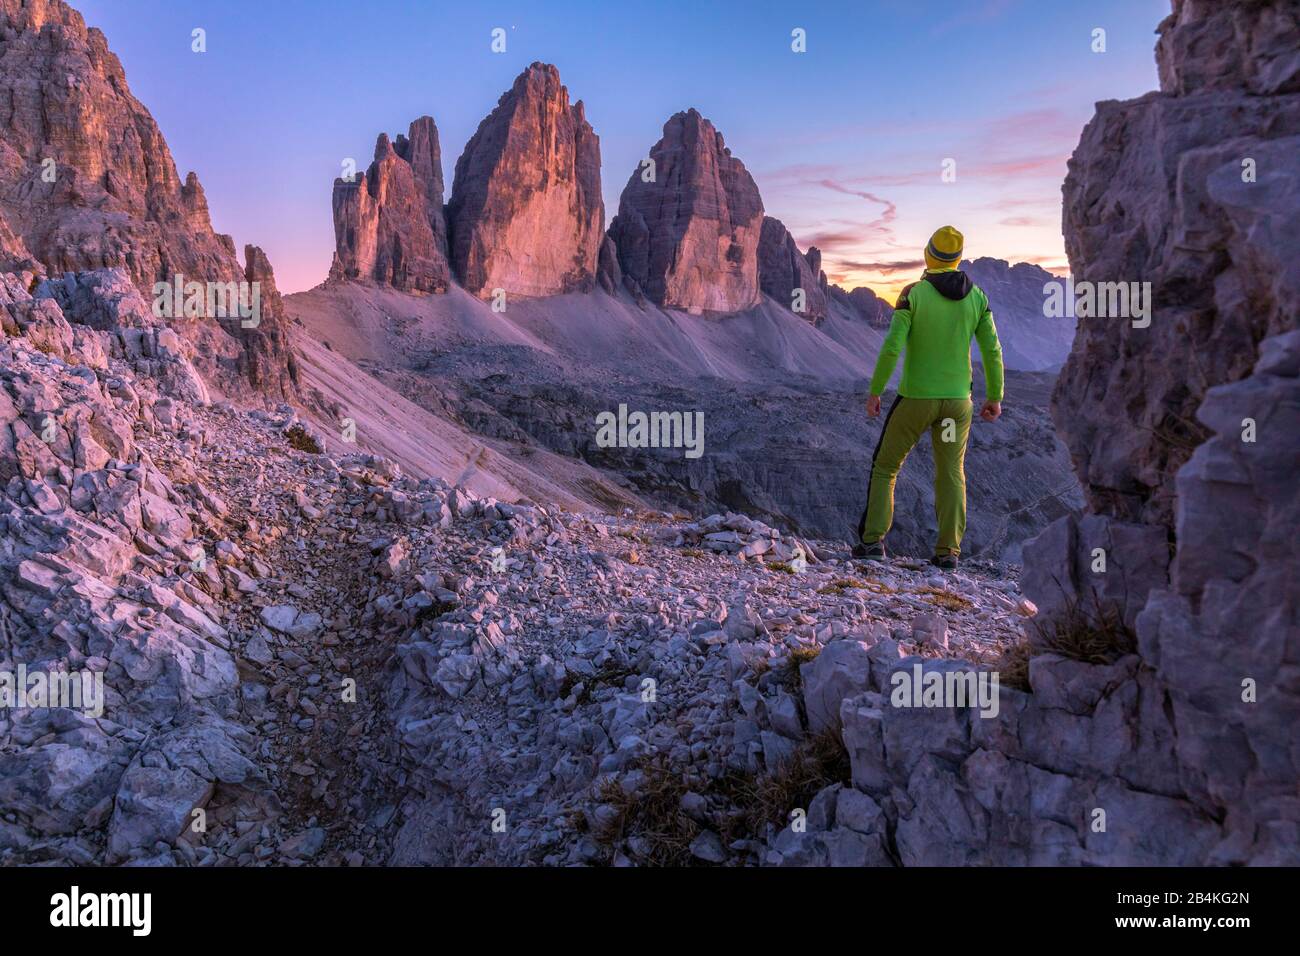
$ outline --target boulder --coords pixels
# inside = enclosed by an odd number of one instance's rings
[[[828,643],[813,661],[800,665],[804,691],[804,702],[810,730],[813,734],[839,730],[841,702],[847,698],[871,689],[872,660],[868,643],[850,638],[845,638]]]

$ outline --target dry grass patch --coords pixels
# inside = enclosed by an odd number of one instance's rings
[[[721,788],[739,811],[730,817],[722,834],[724,844],[739,839],[757,839],[763,837],[769,824],[779,829],[788,824],[790,812],[797,808],[807,809],[812,799],[820,790],[837,783],[847,783],[852,775],[849,756],[838,731],[829,731],[804,741],[785,762],[770,774],[735,774],[723,779]]]
[[[897,589],[873,578],[844,577],[836,579],[819,590],[818,594],[835,595],[843,594],[846,590],[864,590],[877,594],[890,594],[897,593]]]
[[[1081,662],[1098,665],[1110,664],[1122,657],[1137,652],[1136,636],[1126,625],[1118,608],[1111,604],[1103,605],[1094,592],[1092,596],[1092,608],[1086,608],[1080,600],[1070,601],[1063,613],[1055,616],[1051,623],[1036,622],[1038,637],[1036,645],[1039,652],[1051,652]]]
[[[818,589],[818,593],[824,595],[830,595],[837,596],[842,594],[847,590],[867,588],[867,582],[856,578],[838,578]]]
[[[323,450],[317,441],[300,425],[294,425],[285,432],[286,440],[292,449],[312,454],[321,454]]]
[[[1029,678],[1030,659],[1040,654],[1051,653],[1092,665],[1107,665],[1137,651],[1136,635],[1125,625],[1118,607],[1102,604],[1094,593],[1092,609],[1086,609],[1080,601],[1073,601],[1049,623],[1035,622],[1036,636],[1034,642],[1024,639],[1006,648],[993,665],[1004,685],[1032,693]]]
[[[801,668],[802,664],[816,659],[822,649],[819,645],[810,647],[800,647],[793,650],[786,659],[783,666],[783,682],[796,697],[802,694],[802,681]]]
[[[960,612],[972,609],[975,605],[970,600],[958,594],[938,587],[927,586],[917,590],[915,593],[924,596],[929,603],[946,610],[954,612]]]
[[[689,851],[690,844],[704,828],[681,809],[682,798],[691,789],[682,773],[671,768],[661,754],[642,765],[643,781],[635,793],[629,795],[617,780],[611,779],[600,785],[597,791],[598,801],[613,808],[615,814],[592,830],[592,837],[612,854],[621,842],[629,836],[638,837],[646,852],[637,859],[640,863],[658,866],[685,866],[695,862]]]
[[[992,668],[998,673],[1000,685],[1031,693],[1029,679],[1029,663],[1033,655],[1033,650],[1027,640],[1022,640],[1004,649]]]
[[[629,796],[615,780],[608,780],[597,789],[598,800],[614,810],[605,823],[592,830],[592,837],[612,855],[625,839],[636,836],[643,852],[636,858],[639,863],[661,866],[702,865],[690,852],[690,844],[706,827],[685,813],[681,806],[683,796],[693,790],[705,797],[711,805],[722,805],[710,827],[720,834],[724,846],[738,840],[762,839],[770,826],[779,828],[789,823],[789,814],[796,808],[806,809],[817,792],[835,783],[847,783],[851,772],[849,756],[838,734],[833,732],[806,739],[773,773],[730,773],[716,781],[691,785],[681,771],[671,768],[663,755],[656,755],[640,767],[644,775],[640,788]]]

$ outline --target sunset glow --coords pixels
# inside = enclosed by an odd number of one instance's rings
[[[757,180],[767,213],[784,221],[802,247],[819,246],[829,280],[846,286],[865,284],[890,298],[919,272],[922,246],[935,227],[950,222],[967,236],[967,253],[1066,268],[1060,229],[1060,187],[1067,161],[1098,98],[1136,96],[1157,86],[1151,55],[1152,27],[1168,9],[1163,0],[1110,0],[1088,6],[1004,2],[876,4],[824,3],[807,10],[758,1],[737,18],[721,4],[674,2],[657,5],[653,17],[638,7],[579,3],[408,4],[399,30],[384,18],[357,17],[354,5],[336,0],[280,0],[259,10],[259,31],[248,32],[241,9],[189,0],[84,0],[85,19],[109,33],[139,96],[166,130],[180,170],[199,173],[216,228],[266,249],[284,291],[308,289],[324,279],[333,250],[330,187],[345,157],[368,164],[377,130],[402,131],[417,115],[432,114],[440,130],[448,193],[462,146],[517,73],[533,59],[553,63],[601,138],[606,222],[615,216],[623,186],[671,114],[693,106],[711,119]],[[1096,22],[1106,24],[1111,42],[1104,56],[1089,52],[1088,34]],[[197,22],[207,28],[208,52],[197,62],[189,50],[189,32]],[[490,53],[489,31],[504,23],[509,36],[508,53]],[[808,53],[790,53],[789,34],[796,25],[808,31]],[[956,181],[941,182],[941,162],[956,160]],[[1066,66],[1089,81],[1062,85]],[[158,37],[171,34],[177,43],[160,48]],[[928,64],[914,62],[919,48],[927,50]]]

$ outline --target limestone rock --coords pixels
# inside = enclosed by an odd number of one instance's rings
[[[741,161],[731,155],[719,131],[695,109],[673,115],[664,126],[662,138],[649,150],[652,166],[643,165],[633,172],[621,196],[619,212],[609,227],[622,270],[648,299],[662,306],[696,312],[736,312],[759,303],[758,253],[763,211],[757,186]]]
[[[447,208],[452,263],[462,286],[485,299],[501,288],[508,295],[543,296],[575,291],[588,291],[594,286],[604,227],[604,208],[601,196],[599,140],[586,119],[582,101],[572,105],[555,66],[535,62],[524,71],[480,125],[457,162],[452,195]]]
[[[1101,103],[1072,160],[1065,188],[1065,238],[1076,280],[1151,282],[1154,313],[1145,329],[1125,319],[1083,319],[1055,394],[1054,413],[1084,483],[1092,514],[1062,520],[1026,546],[1026,592],[1049,623],[1075,595],[1112,610],[1136,633],[1138,654],[1099,667],[1039,657],[1031,665],[1032,702],[1009,713],[997,734],[1009,761],[996,771],[1003,794],[1023,784],[1038,802],[1036,778],[1049,766],[1072,779],[1046,782],[1042,792],[1076,790],[1080,800],[1124,814],[1123,829],[1110,836],[1042,831],[1066,862],[1084,856],[1099,862],[1294,863],[1298,855],[1294,729],[1300,707],[1286,662],[1296,658],[1297,557],[1288,529],[1295,528],[1300,331],[1296,331],[1300,270],[1281,238],[1300,225],[1300,192],[1287,169],[1300,145],[1300,13],[1292,3],[1175,1],[1157,48],[1163,90],[1134,101]],[[1104,574],[1090,565],[1096,547],[1107,552]],[[1011,728],[1032,767],[1018,767]]]
[[[1158,51],[1162,90],[1134,100],[1101,102],[1072,157],[1064,187],[1063,232],[1075,281],[1151,283],[1150,326],[1137,328],[1129,318],[1083,318],[1055,391],[1052,414],[1070,450],[1093,511],[1125,520],[1174,525],[1174,474],[1206,436],[1194,417],[1207,389],[1243,378],[1252,368],[1260,339],[1297,327],[1300,266],[1286,248],[1300,216],[1300,189],[1293,174],[1300,136],[1300,11],[1290,2],[1211,2],[1180,0],[1160,27]]]
[[[761,290],[779,303],[815,323],[826,316],[827,306],[826,278],[820,267],[821,253],[813,246],[806,254],[799,251],[793,238],[780,220],[765,215],[762,222],[758,252],[758,271]]]
[[[1158,526],[1122,522],[1100,515],[1066,516],[1057,520],[1025,545],[1025,574],[1023,586],[1038,608],[1031,633],[1038,634],[1075,613],[1094,621],[1114,609],[1127,627],[1132,628],[1149,592],[1167,581],[1170,556],[1167,532]]]
[[[804,700],[810,731],[815,734],[839,729],[841,704],[846,699],[871,688],[872,661],[869,644],[859,640],[845,639],[829,643],[813,662],[803,665]]]
[[[385,133],[378,136],[373,161],[366,172],[352,180],[335,179],[333,204],[336,250],[331,276],[336,279],[361,279],[389,285],[407,292],[446,292],[451,277],[447,256],[447,231],[443,208],[443,181],[438,133],[434,120],[426,115],[411,123],[407,137],[399,135],[394,145]]]
[[[154,283],[182,275],[185,282],[226,283],[244,280],[231,238],[214,233],[202,188],[194,172],[181,179],[163,136],[146,108],[130,93],[121,64],[98,29],[87,29],[82,16],[61,0],[0,0],[0,123],[7,131],[0,149],[0,218],[22,243],[5,254],[21,263],[24,249],[49,275],[112,268],[124,268],[142,292],[149,293]],[[289,347],[279,320],[273,317],[251,330],[216,315],[176,323],[178,332],[195,344],[205,376],[230,388],[241,387],[230,371],[241,366],[242,351],[249,347],[285,366],[289,361]],[[282,375],[263,374],[257,388],[276,396],[290,394],[294,383],[287,371]],[[13,245],[0,234],[0,245]]]
[[[1224,838],[1216,862],[1267,861],[1278,864],[1295,860],[1297,825],[1292,811],[1293,783],[1300,774],[1293,734],[1300,716],[1300,701],[1288,662],[1300,651],[1300,632],[1294,610],[1300,597],[1300,566],[1289,532],[1300,518],[1300,500],[1295,491],[1295,475],[1300,465],[1300,447],[1294,439],[1300,424],[1300,330],[1265,340],[1252,377],[1210,390],[1198,416],[1217,434],[1198,449],[1178,474],[1177,547],[1170,588],[1154,592],[1136,623],[1140,652],[1170,694],[1178,762],[1187,788],[1197,802],[1227,813]],[[1242,442],[1242,419],[1256,417],[1261,437],[1254,443]]]

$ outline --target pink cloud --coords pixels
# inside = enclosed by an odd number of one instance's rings
[[[923,259],[914,259],[885,262],[873,262],[841,261],[836,263],[842,267],[859,272],[873,272],[887,275],[902,272],[909,272],[925,268],[925,263]]]

